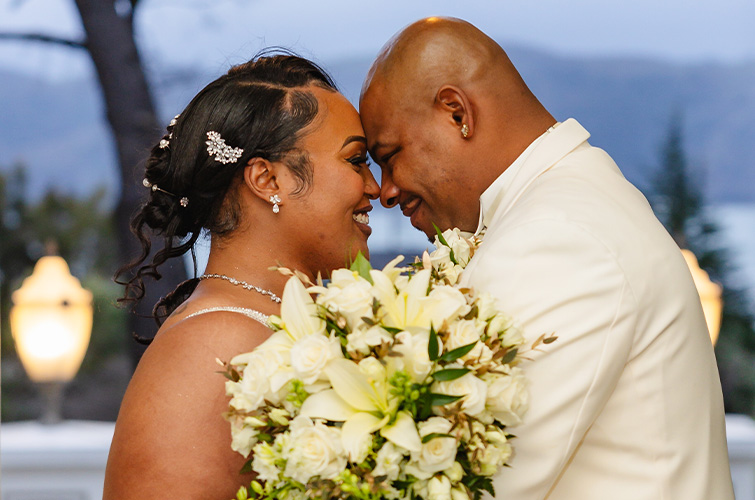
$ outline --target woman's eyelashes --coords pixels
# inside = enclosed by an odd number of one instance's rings
[[[369,167],[371,163],[367,155],[360,155],[348,159],[347,161],[356,167],[357,171],[362,168]]]

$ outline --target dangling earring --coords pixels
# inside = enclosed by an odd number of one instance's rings
[[[276,194],[269,196],[269,201],[274,204],[272,210],[275,214],[279,213],[280,209],[280,208],[278,204],[282,201],[279,196]]]
[[[464,123],[461,128],[460,130],[463,137],[466,138],[468,137],[469,132],[469,128],[467,124],[465,123]]]

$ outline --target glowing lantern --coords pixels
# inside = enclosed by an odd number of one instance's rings
[[[78,280],[70,274],[68,266],[63,258],[56,256],[45,256],[38,261],[31,276],[25,279],[22,286],[12,294],[13,307],[10,312],[11,329],[17,351],[25,370],[32,381],[39,383],[48,401],[44,421],[53,422],[59,420],[59,409],[63,384],[73,379],[81,365],[89,343],[93,318],[92,293],[82,288]]]
[[[690,251],[683,248],[682,253],[689,267],[701,301],[711,340],[715,346],[719,333],[722,316],[722,287],[718,284],[711,281],[707,272],[700,268],[696,256]]]

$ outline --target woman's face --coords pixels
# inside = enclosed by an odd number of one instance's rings
[[[290,232],[297,241],[290,242],[297,245],[302,264],[314,274],[320,272],[327,276],[331,270],[348,265],[360,251],[369,257],[367,240],[371,232],[368,213],[372,208],[370,200],[378,198],[380,190],[368,166],[366,141],[358,113],[348,100],[339,93],[312,86],[311,90],[318,100],[318,115],[298,144],[298,148],[307,153],[313,172],[313,183],[302,195],[289,197],[286,204],[281,206],[281,212],[286,211],[287,218],[291,223]]]

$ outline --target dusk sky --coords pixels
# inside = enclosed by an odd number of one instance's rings
[[[417,19],[431,15],[448,15],[468,20],[504,44],[526,45],[567,55],[594,56],[637,55],[686,62],[720,61],[737,62],[755,59],[755,2],[748,0],[693,1],[685,0],[639,0],[616,2],[601,0],[541,0],[534,2],[523,0],[480,1],[412,0],[369,2],[334,0],[216,0],[142,0],[136,23],[141,50],[152,64],[201,67],[212,72],[223,72],[230,63],[241,62],[266,45],[282,45],[324,62],[374,55],[386,40],[403,26]],[[74,37],[82,33],[73,0],[0,0],[0,31],[33,31]],[[88,59],[69,49],[1,41],[0,46],[0,67],[13,67],[50,78],[77,77],[90,65]]]
[[[282,45],[325,64],[352,59],[369,60],[396,31],[419,18],[435,15],[459,17],[471,22],[506,47],[516,45],[538,49],[564,56],[591,57],[639,56],[683,63],[732,63],[755,62],[755,0],[572,0],[568,2],[561,0],[384,0],[371,2],[332,0],[141,0],[135,25],[142,56],[152,76],[163,69],[190,68],[206,74],[209,79],[225,72],[231,64],[241,63],[265,46]],[[43,44],[0,41],[0,71],[15,70],[53,80],[76,79],[92,75],[91,61],[83,51]],[[31,32],[78,38],[83,34],[73,0],[0,0],[0,32]],[[380,235],[403,238],[424,247],[424,238],[406,224],[399,236],[394,228],[381,228],[381,219],[375,217],[372,245],[381,246]],[[755,218],[755,210],[721,213],[732,226],[727,232],[737,237],[746,233],[735,228],[748,227]],[[751,287],[755,291],[755,264],[744,256],[741,261]],[[735,242],[740,249],[752,248],[755,242]],[[0,99],[13,99],[0,89]]]

